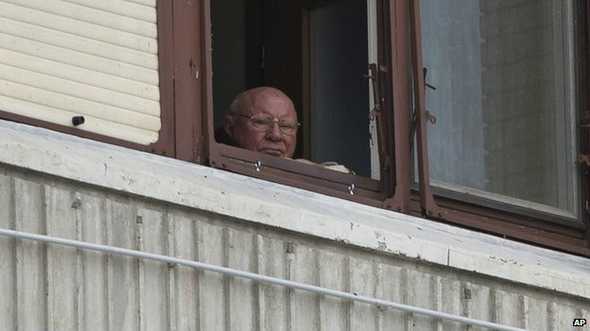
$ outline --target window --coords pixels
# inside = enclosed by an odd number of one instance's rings
[[[415,28],[421,38],[415,44],[416,66],[424,67],[423,75],[418,75],[420,104],[424,120],[429,117],[432,125],[425,124],[422,131],[428,130],[428,137],[421,136],[416,153],[423,165],[417,165],[422,199],[421,210],[449,222],[587,255],[589,246],[588,225],[586,203],[582,203],[587,189],[586,171],[578,156],[587,143],[579,138],[580,104],[585,73],[582,64],[588,57],[584,52],[587,35],[585,24],[574,24],[585,20],[586,4],[579,1],[433,1],[423,0],[420,8],[414,5]]]
[[[589,46],[588,3],[582,0],[316,0],[294,1],[248,0],[155,0],[98,2],[87,0],[56,1],[0,0],[0,117],[178,158],[367,204],[423,217],[590,257],[590,225],[588,219],[590,157]],[[279,88],[293,99],[300,123],[294,159],[284,159],[231,146],[215,139],[216,129],[222,127],[224,115],[236,95],[247,88],[266,85]],[[347,167],[352,173],[335,171],[320,164],[331,160]]]
[[[573,39],[573,3],[569,1],[552,1],[484,2],[466,1],[422,1],[421,10],[423,65],[428,69],[427,82],[437,88],[426,91],[426,106],[437,121],[429,128],[428,137],[431,183],[438,192],[458,192],[489,203],[539,211],[566,219],[575,220],[580,211],[576,158],[577,150],[576,134],[574,48]]]
[[[262,1],[232,1],[211,1],[212,55],[212,131],[220,132],[224,117],[236,94],[249,88],[260,86],[272,86],[283,90],[293,101],[301,122],[295,159],[303,158],[314,163],[282,159],[238,149],[218,142],[210,142],[210,159],[213,165],[235,171],[265,178],[272,178],[282,182],[380,206],[392,187],[392,166],[385,162],[391,153],[392,111],[383,111],[386,103],[391,103],[384,93],[391,81],[385,40],[389,21],[386,16],[388,1],[374,1],[340,0],[291,2]],[[352,173],[340,173],[321,166],[326,161],[334,161],[350,169]]]

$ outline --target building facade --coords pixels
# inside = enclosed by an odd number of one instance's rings
[[[230,54],[211,56],[211,22],[234,27],[215,13],[226,13],[222,2],[145,0],[116,1],[0,0],[0,231],[0,242],[0,319],[3,330],[482,330],[483,326],[333,296],[149,259],[18,238],[19,234],[37,234],[201,262],[323,288],[525,330],[580,330],[573,321],[590,317],[590,243],[584,206],[587,178],[582,172],[585,141],[583,123],[585,106],[583,52],[583,1],[543,1],[539,8],[529,2],[480,1],[480,7],[454,8],[446,21],[417,25],[418,1],[370,1],[357,19],[364,28],[347,35],[363,34],[370,46],[346,61],[377,61],[383,64],[371,73],[385,78],[365,85],[366,93],[349,99],[384,111],[361,125],[373,139],[350,154],[362,158],[358,175],[339,174],[247,152],[214,142],[212,133],[220,106],[213,109],[213,95],[233,95],[227,86],[248,87],[248,80],[279,85],[293,96],[308,132],[323,128],[326,134],[301,136],[301,156],[318,162],[341,155],[328,136],[339,132],[323,122],[344,103],[331,103],[330,82],[348,79],[328,74],[329,54],[314,45],[341,45],[334,34],[342,13],[359,13],[350,7],[331,9],[330,2],[309,1],[303,16],[289,15],[291,7],[264,0],[260,13],[247,6],[231,21],[255,17],[254,22],[269,21],[255,15],[274,9],[280,33],[299,33],[316,38],[306,49],[315,56],[285,59],[276,49],[293,50],[266,32],[260,34],[266,48],[266,71],[259,72],[244,64],[244,83],[215,81],[215,67],[223,74],[221,60],[237,67]],[[474,104],[484,100],[478,114],[453,91],[453,81],[444,81],[443,47],[453,50],[469,42],[449,29],[435,50],[425,47],[424,63],[432,67],[426,79],[441,93],[429,99],[415,72],[423,56],[402,50],[417,50],[420,43],[436,40],[436,30],[481,16],[482,47],[469,52],[484,52],[480,84],[465,86]],[[502,78],[521,71],[532,73],[522,82],[523,99],[531,98],[525,86],[557,86],[550,98],[556,106],[535,117],[532,111],[523,111],[524,122],[548,130],[543,143],[572,150],[554,157],[528,146],[502,138],[518,132],[537,134],[531,127],[518,126],[509,111],[531,105],[513,102]],[[552,36],[551,42],[540,37],[522,48],[545,54],[545,47],[562,53],[551,58],[556,69],[542,79],[533,70],[499,66],[491,53],[513,49],[514,40],[498,41],[502,33],[536,39],[535,29]],[[519,16],[534,15],[553,23],[520,27],[523,32],[507,30]],[[463,130],[461,120],[450,123],[443,109],[453,109],[453,118],[481,118],[484,125]],[[472,79],[473,62],[458,71],[450,70],[453,80]],[[422,0],[422,18],[446,9]],[[444,147],[460,140],[469,142],[460,152],[448,152]],[[247,56],[251,55],[246,37],[235,39]],[[358,129],[344,120],[333,121],[351,132]],[[429,129],[434,140],[425,134],[432,116],[439,125]],[[539,180],[529,187],[522,171]],[[304,59],[320,59],[321,71]],[[568,160],[581,156],[575,171]],[[535,168],[527,157],[547,165]],[[536,98],[534,107],[550,102]],[[386,123],[395,129],[378,132]],[[510,173],[498,165],[511,163]],[[246,32],[257,24],[245,22]]]

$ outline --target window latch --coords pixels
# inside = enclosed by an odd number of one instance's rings
[[[425,82],[425,85],[426,87],[431,89],[432,90],[436,90],[436,87],[434,85],[430,84],[426,81],[427,73],[428,73],[428,69],[427,67],[423,67],[423,74]]]
[[[432,125],[436,124],[437,119],[435,115],[431,112],[428,110],[425,111],[426,116],[426,120],[430,122]],[[423,71],[424,83],[427,88],[429,88],[434,91],[437,88],[433,85],[429,84],[426,80],[427,75],[428,71],[428,68],[424,67],[423,66]]]
[[[410,115],[410,140],[413,145],[413,139],[416,132],[417,124],[417,117],[416,110]],[[426,109],[425,112],[425,119],[433,125],[435,125],[437,121],[436,117],[433,113]],[[432,90],[436,90],[436,86],[429,84],[426,80],[427,74],[429,69],[424,66],[422,71],[424,79],[424,83],[426,87]]]

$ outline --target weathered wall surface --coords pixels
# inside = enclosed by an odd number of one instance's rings
[[[0,179],[0,227],[140,250],[201,261],[424,307],[536,330],[569,330],[574,317],[590,316],[590,302],[549,290],[525,286],[475,274],[358,248],[345,244],[261,226],[216,214],[123,194],[2,165]],[[472,330],[456,323],[432,319],[287,289],[275,286],[259,285],[249,281],[152,262],[0,237],[0,318],[3,330],[351,330]]]

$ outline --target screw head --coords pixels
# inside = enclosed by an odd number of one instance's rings
[[[254,164],[256,172],[260,172],[262,169],[263,165],[262,161],[258,160],[254,163]]]
[[[354,195],[355,193],[355,188],[356,188],[355,184],[350,184],[347,188],[348,189],[348,193],[351,195]]]

